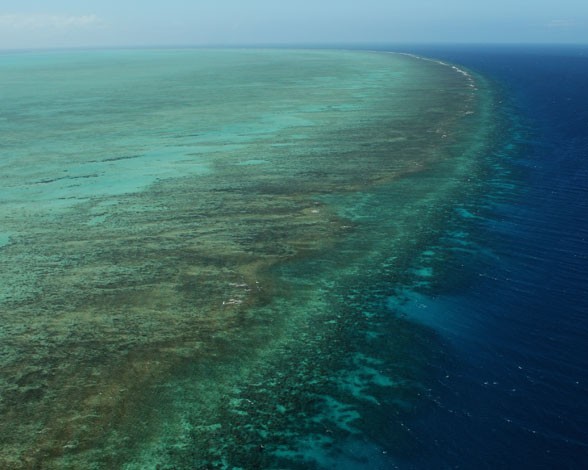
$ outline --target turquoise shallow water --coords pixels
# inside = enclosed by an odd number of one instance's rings
[[[483,171],[480,161],[493,135],[492,94],[482,79],[452,66],[405,55],[335,51],[201,51],[183,50],[8,54],[1,57],[3,107],[0,124],[3,139],[0,200],[0,293],[2,420],[2,465],[11,468],[153,468],[321,468],[387,465],[419,448],[406,423],[428,391],[429,367],[438,339],[434,333],[390,312],[387,298],[397,288],[433,278],[440,269],[415,262],[419,256],[440,258],[430,251],[459,202],[475,195]]]

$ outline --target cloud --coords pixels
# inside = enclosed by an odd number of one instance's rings
[[[99,26],[103,24],[102,20],[97,16],[93,14],[83,15],[62,15],[40,14],[0,14],[0,28],[16,31],[63,30],[82,29]]]
[[[552,19],[547,25],[548,28],[554,30],[562,30],[569,29],[574,26],[574,22],[572,20],[566,19]]]

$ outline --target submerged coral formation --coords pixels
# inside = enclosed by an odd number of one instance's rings
[[[0,465],[4,468],[335,468],[335,462],[385,462],[416,445],[402,419],[426,393],[427,359],[435,335],[389,313],[385,299],[411,275],[410,264],[437,236],[455,200],[465,196],[490,133],[490,92],[462,69],[403,55],[336,51],[272,51],[182,50],[36,54],[0,58],[5,97],[0,122],[6,157],[1,163],[0,242]]]

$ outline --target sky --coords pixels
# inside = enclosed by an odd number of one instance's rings
[[[445,43],[588,43],[588,0],[288,0],[12,0],[0,0],[0,49],[55,47],[146,46],[288,44]]]

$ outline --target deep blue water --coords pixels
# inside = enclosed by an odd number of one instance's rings
[[[479,249],[479,256],[458,256],[445,273],[449,285],[435,294],[418,297],[414,303],[415,321],[423,321],[437,330],[446,343],[451,360],[437,368],[438,379],[431,392],[430,407],[412,422],[414,436],[424,451],[400,464],[404,468],[588,468],[588,46],[441,47],[411,47],[408,51],[461,64],[493,80],[502,97],[499,112],[508,124],[504,134],[505,147],[489,157],[488,185],[470,220],[471,240]],[[451,277],[462,277],[465,269],[468,282],[452,283]]]

